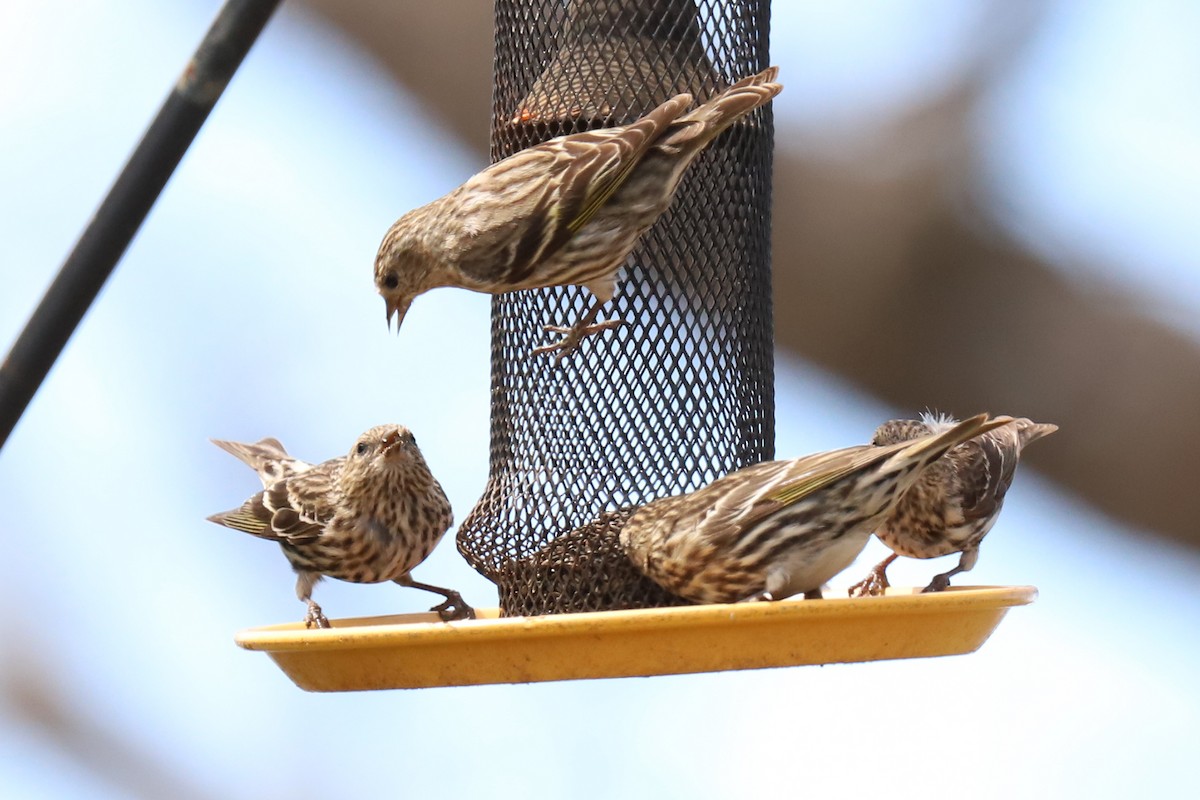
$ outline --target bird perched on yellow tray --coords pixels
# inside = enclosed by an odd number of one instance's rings
[[[628,556],[641,571],[668,591],[700,603],[723,603],[758,599],[773,600],[801,593],[807,598],[820,598],[822,584],[847,567],[859,555],[872,532],[891,511],[901,494],[918,480],[921,474],[955,445],[1012,421],[1008,416],[990,419],[984,413],[940,432],[885,446],[864,445],[819,453],[792,460],[764,462],[735,471],[692,493],[655,500],[637,511],[620,532],[620,541]]]
[[[453,286],[494,294],[524,289],[570,285],[586,286],[594,296],[593,307],[573,326],[547,326],[547,330],[564,335],[560,341],[534,349],[536,353],[558,352],[559,361],[587,336],[622,323],[618,320],[595,323],[600,308],[614,296],[618,271],[643,234],[669,206],[683,173],[696,157],[722,131],[775,96],[783,87],[775,82],[776,66],[737,82],[711,100],[688,112],[693,96],[680,93],[631,124],[562,136],[525,149],[487,168],[450,193],[401,217],[384,235],[374,266],[374,284],[385,300],[389,325],[395,316],[398,329],[414,297],[436,287]]]
[[[1034,422],[1027,418],[1018,418],[1003,426],[977,436],[958,445],[921,474],[917,481],[903,496],[875,533],[894,552],[849,590],[852,596],[881,595],[889,586],[885,570],[898,556],[926,559],[961,552],[959,564],[950,571],[936,575],[923,591],[934,592],[946,589],[952,576],[972,569],[978,559],[979,545],[997,520],[1024,446],[1057,430],[1057,425]],[[952,417],[927,413],[919,420],[893,420],[880,425],[872,441],[875,445],[887,447],[950,429],[957,423]]]
[[[474,613],[457,592],[414,581],[409,572],[429,555],[453,522],[451,507],[441,487],[431,473],[410,430],[400,425],[381,425],[362,433],[349,454],[314,465],[289,456],[277,439],[264,439],[255,444],[212,440],[217,445],[256,470],[265,488],[238,508],[208,517],[210,521],[278,543],[297,574],[296,595],[308,605],[305,627],[330,627],[319,605],[311,599],[313,587],[324,575],[353,583],[391,582],[444,595],[446,601],[432,609],[444,620],[473,618]]]

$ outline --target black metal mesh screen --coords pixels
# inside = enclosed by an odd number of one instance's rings
[[[574,323],[592,302],[586,289],[571,287],[510,293],[493,301],[491,467],[487,489],[458,532],[458,548],[476,569],[498,584],[505,614],[531,614],[683,604],[637,573],[621,551],[616,536],[632,508],[652,499],[698,488],[733,469],[773,457],[774,427],[769,245],[772,124],[769,106],[740,121],[702,153],[684,178],[671,210],[649,231],[627,262],[616,297],[603,314],[624,319],[627,325],[592,337],[557,367],[552,357],[530,355],[533,348],[551,340],[543,325]],[[553,136],[629,122],[680,91],[690,91],[698,101],[767,66],[770,0],[496,0],[492,156],[495,161]]]

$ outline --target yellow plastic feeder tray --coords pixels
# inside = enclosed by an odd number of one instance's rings
[[[320,692],[452,686],[659,675],[954,655],[974,652],[986,641],[1010,607],[1032,603],[1038,592],[1033,586],[962,587],[935,594],[893,589],[884,597],[784,601],[500,618],[497,609],[479,609],[477,620],[443,623],[430,613],[333,620],[332,628],[306,630],[300,622],[244,630],[236,636],[239,646],[266,652],[301,689]]]

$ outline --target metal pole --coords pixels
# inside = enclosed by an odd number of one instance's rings
[[[176,84],[11,349],[0,369],[0,448],[5,442],[62,350],[127,247],[226,86],[281,0],[227,0]]]

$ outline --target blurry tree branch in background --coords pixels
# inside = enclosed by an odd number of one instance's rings
[[[59,752],[65,762],[76,764],[123,796],[151,800],[217,800],[218,796],[207,793],[191,783],[185,775],[176,772],[155,753],[148,751],[107,722],[89,700],[73,703],[71,698],[81,696],[76,687],[68,689],[68,680],[49,660],[54,650],[10,624],[1,629],[7,655],[0,667],[0,702],[7,706],[12,718],[21,722]]]
[[[1118,518],[1200,546],[1200,532],[1189,500],[1200,478],[1190,446],[1200,441],[1200,418],[1192,411],[1200,390],[1200,345],[1149,315],[1133,301],[1069,279],[989,223],[978,178],[972,111],[1038,26],[1036,11],[1013,17],[1009,4],[992,4],[1008,23],[1004,30],[980,32],[974,61],[951,82],[941,97],[877,132],[874,146],[855,162],[817,161],[788,148],[788,135],[781,129],[776,157],[774,258],[777,343],[909,411],[932,407],[965,414],[980,410],[1017,414],[1062,425],[1054,445],[1032,453],[1029,461],[1057,481]],[[485,0],[449,3],[311,0],[308,4],[352,35],[454,132],[485,157],[490,114],[491,4]]]
[[[337,25],[356,40],[437,117],[468,146],[481,153],[481,166],[486,163],[490,137],[493,36],[491,0],[456,0],[452,2],[424,2],[420,0],[306,0],[306,4]]]

